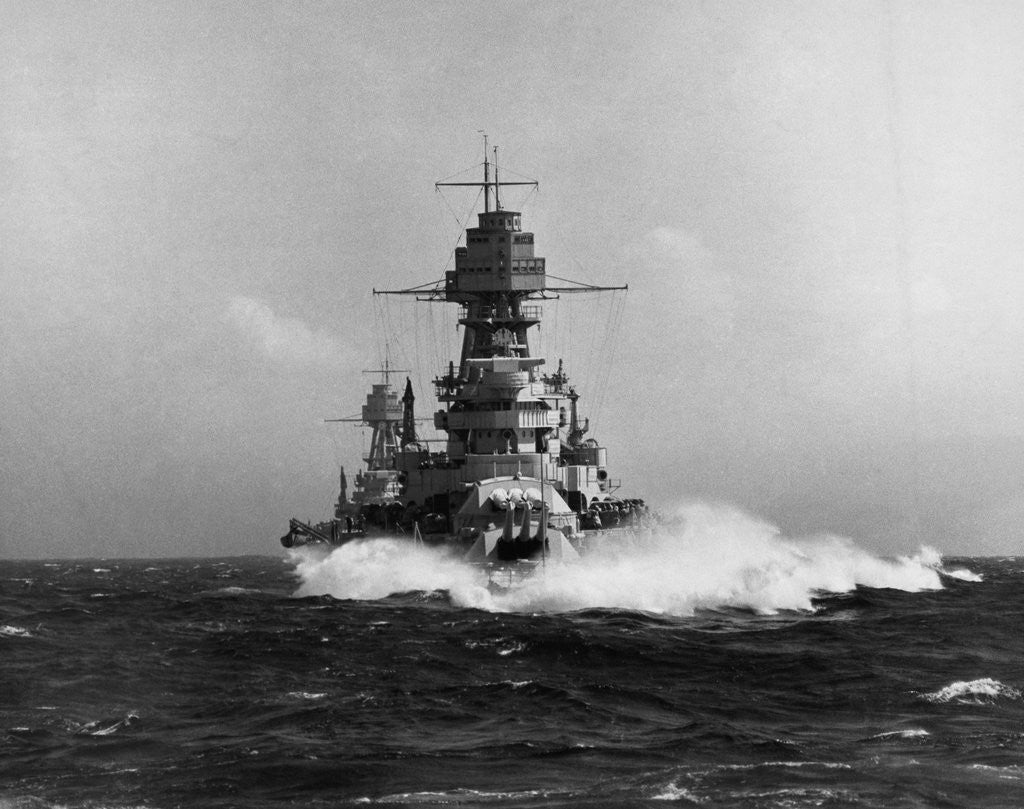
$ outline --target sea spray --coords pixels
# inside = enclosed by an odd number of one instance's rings
[[[914,591],[941,589],[939,552],[924,547],[917,555],[889,560],[874,556],[848,539],[831,535],[788,540],[773,526],[727,506],[696,504],[681,509],[678,529],[609,543],[574,562],[558,565],[550,563],[515,588],[491,592],[483,573],[441,549],[411,546],[407,541],[392,539],[359,540],[340,547],[326,556],[304,551],[294,551],[299,596],[328,594],[343,599],[380,599],[396,592],[445,590],[456,605],[502,612],[565,612],[591,608],[615,608],[687,616],[700,609],[731,607],[769,614],[782,610],[812,610],[812,599],[821,592],[846,593],[858,585]]]
[[[842,593],[861,585],[908,590],[941,589],[941,581],[934,567],[939,555],[924,549],[917,557],[888,561],[873,556],[845,538],[827,536],[800,540],[784,539],[775,527],[730,507],[699,504],[683,509],[684,526],[681,531],[659,534],[639,543],[610,545],[551,575],[534,577],[519,588],[493,596],[495,609],[519,611],[567,611],[596,607],[630,609],[685,616],[699,609],[733,607],[768,614],[782,610],[811,610],[813,597],[822,592]]]
[[[443,590],[462,593],[467,601],[472,602],[474,592],[480,600],[486,600],[486,581],[481,581],[480,571],[442,549],[414,545],[406,540],[384,538],[357,540],[342,545],[325,556],[313,550],[292,550],[291,556],[301,583],[295,596],[329,595],[342,599],[371,600],[402,592]]]

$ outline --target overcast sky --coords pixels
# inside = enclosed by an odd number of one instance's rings
[[[830,531],[881,553],[902,553],[928,543],[947,553],[1024,553],[1024,5],[1016,2],[539,3],[49,3],[5,1],[0,10],[0,557],[276,553],[289,516],[328,517],[341,463],[353,472],[368,437],[357,428],[322,421],[358,412],[386,341],[396,366],[413,367],[421,415],[432,412],[429,381],[459,349],[454,317],[445,306],[373,299],[371,289],[419,284],[443,276],[473,194],[435,192],[433,183],[481,162],[483,129],[510,170],[540,181],[538,193],[509,194],[552,274],[596,283],[629,283],[629,293],[549,304],[539,346],[552,362],[562,355],[623,490],[667,509],[690,499],[730,502],[798,536]]]

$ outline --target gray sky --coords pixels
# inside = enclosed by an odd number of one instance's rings
[[[444,306],[375,301],[369,291],[440,278],[473,199],[434,192],[433,183],[481,160],[480,129],[501,147],[501,163],[541,182],[539,193],[513,196],[552,274],[598,283],[629,282],[629,295],[567,300],[548,308],[540,347],[552,362],[563,355],[624,490],[667,508],[690,498],[733,503],[795,535],[835,532],[882,553],[907,552],[924,541],[948,553],[1024,553],[1024,5],[1013,2],[629,3],[0,3],[0,557],[275,553],[289,516],[327,517],[341,462],[353,472],[366,437],[356,428],[322,422],[357,412],[383,350],[382,328],[406,325],[388,343],[396,365],[416,365],[420,413],[430,414],[429,380],[458,349],[453,316]]]

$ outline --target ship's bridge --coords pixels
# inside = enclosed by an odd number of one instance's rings
[[[478,228],[469,230],[466,232],[502,230],[509,231],[521,231],[521,212],[506,210],[498,210],[478,213]]]
[[[455,254],[456,270],[446,273],[446,291],[456,295],[460,293],[544,290],[545,286],[545,259],[534,256],[534,234],[521,232],[521,213],[514,211],[497,210],[478,214],[479,227],[466,230],[466,246],[457,248]]]

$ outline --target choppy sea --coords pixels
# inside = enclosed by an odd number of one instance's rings
[[[433,552],[376,539],[333,551],[215,559],[0,561],[0,808],[65,807],[587,807],[1022,807],[1024,795],[1024,558],[943,558],[926,548],[908,558],[882,558],[838,537],[788,539],[753,520],[712,517],[674,537],[662,537],[565,570],[552,565],[512,591],[488,589],[476,573]]]

